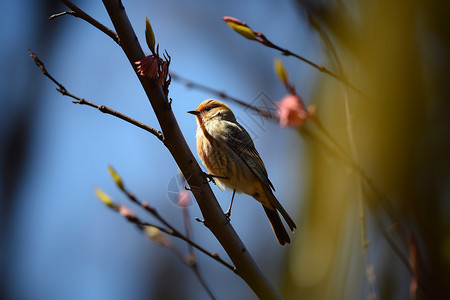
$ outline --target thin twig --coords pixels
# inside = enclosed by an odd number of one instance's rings
[[[75,12],[73,11],[62,11],[64,12],[54,14],[49,17],[49,20],[52,20],[58,17],[59,17],[63,16],[67,14],[70,15],[75,16]]]
[[[163,242],[151,237],[151,239],[162,246],[167,248],[173,252],[183,263],[190,267],[196,276],[200,283],[204,288],[210,297],[210,298],[214,300],[215,298],[211,291],[207,286],[205,281],[199,272],[195,259],[192,261],[193,254],[186,259],[181,251],[174,245],[168,242],[163,241]],[[137,217],[134,213],[129,213],[128,208],[127,209],[127,214],[121,213],[121,208],[125,207],[122,205],[119,206],[113,203],[108,206],[122,215],[131,223],[135,224],[139,230],[146,234],[144,227],[151,227],[155,228],[161,232],[179,238],[183,237],[176,235],[174,231],[170,230],[158,225],[143,221]],[[215,258],[214,254],[210,254],[209,257]],[[188,244],[190,247],[194,247],[192,245]]]
[[[325,135],[332,145],[334,147],[339,151],[339,154],[334,153],[336,156],[341,158],[350,167],[359,174],[370,187],[372,189],[379,200],[379,202],[391,220],[391,221],[395,221],[396,219],[394,210],[388,198],[384,193],[374,182],[370,177],[361,167],[358,163],[356,163],[348,153],[326,129],[323,125],[318,117],[315,117],[310,119],[324,135]],[[330,148],[329,151],[336,152]]]
[[[63,16],[61,15],[69,14],[75,17],[77,17],[84,20],[98,29],[113,39],[116,43],[120,45],[120,41],[119,37],[115,32],[99,22],[86,13],[70,1],[66,0],[61,0],[62,4],[63,3],[73,11],[71,12],[63,12],[59,14],[51,15],[50,20],[54,19],[56,17]]]
[[[282,55],[288,56],[292,56],[310,65],[318,70],[331,76],[341,82],[363,96],[364,94],[360,89],[355,86],[346,78],[344,74],[339,75],[331,71],[325,67],[317,64],[306,58],[287,49],[281,47],[275,44],[268,39],[262,32],[253,30],[250,26],[244,22],[235,18],[231,17],[225,17],[222,19],[230,25],[230,27],[248,39],[253,40],[267,47],[280,51]],[[244,29],[244,31],[241,30]]]
[[[390,232],[384,227],[383,220],[382,220],[380,215],[376,214],[374,214],[375,219],[378,226],[381,230],[382,233],[385,239],[388,243],[392,250],[396,253],[400,260],[409,272],[412,274],[412,270],[408,259],[402,252],[402,251],[397,245],[391,236]]]
[[[219,98],[229,100],[242,106],[254,111],[262,116],[272,120],[279,120],[278,116],[274,115],[274,114],[267,110],[261,109],[251,105],[242,100],[231,96],[225,93],[212,88],[200,83],[192,81],[175,73],[171,72],[170,74],[173,80],[177,81],[183,84],[189,88],[193,88],[207,92],[207,93],[215,95]]]
[[[210,298],[214,300],[216,298],[215,297],[210,289],[207,284],[200,272],[195,255],[194,249],[192,245],[188,244],[188,248],[189,254],[187,260],[197,278],[202,286],[208,294]],[[189,212],[186,205],[182,204],[181,206],[186,232],[185,234],[188,239],[192,240],[192,228],[190,222]]]
[[[199,245],[188,238],[172,227],[171,229],[166,229],[160,226],[155,226],[151,224],[142,224],[140,225],[152,226],[156,227],[162,231],[166,233],[182,240],[206,255],[220,263],[229,269],[234,272],[236,272],[236,268],[225,261],[219,257],[217,253],[211,253],[206,250]]]
[[[155,136],[160,140],[164,142],[164,138],[162,132],[155,129],[125,115],[103,105],[98,105],[75,95],[71,93],[48,72],[43,62],[30,50],[28,50],[31,57],[37,66],[41,69],[42,73],[58,86],[57,91],[61,93],[62,95],[70,97],[76,100],[72,103],[83,105],[85,105],[96,108],[103,113],[111,115],[116,117],[136,126],[149,132]]]
[[[367,254],[369,245],[367,237],[367,225],[363,195],[362,190],[362,179],[360,176],[356,176],[357,199],[360,223],[361,244],[363,252],[363,261],[365,266],[366,272],[365,272],[368,285],[369,285],[369,295],[371,295],[371,299],[376,299],[375,283],[373,278],[375,278],[374,274],[370,274],[369,270],[373,271],[373,267],[370,268],[371,264],[369,263],[368,252]],[[352,121],[349,100],[348,91],[348,87],[344,85],[344,99],[347,133],[350,145],[350,150],[352,154],[353,160],[357,165],[359,160],[352,128]],[[342,74],[344,74],[339,60],[337,56],[335,58],[338,64],[340,70]]]
[[[216,254],[214,253],[210,253],[200,246],[194,242],[189,238],[181,233],[166,220],[162,217],[156,209],[145,202],[141,202],[134,194],[134,193],[130,191],[123,185],[118,187],[122,190],[129,200],[138,205],[155,217],[159,221],[168,228],[165,232],[173,236],[183,240],[198,250],[217,261],[228,268],[234,272],[236,272],[236,268],[231,265],[225,261]]]
[[[351,158],[316,118],[318,127],[341,152],[345,156],[349,159],[354,168],[359,175],[357,179],[357,193],[359,216],[361,224],[361,236],[364,259],[364,263],[368,271],[369,268],[368,257],[366,252],[368,247],[367,234],[367,230],[365,210],[363,199],[363,190],[361,178],[370,186],[377,196],[382,206],[391,219],[395,221],[392,207],[389,206],[390,203],[374,184],[372,180],[361,168],[358,162],[359,160],[354,138],[352,127],[351,113],[350,111],[348,86],[344,84],[344,100],[347,129],[347,133],[349,140],[352,156]],[[337,52],[329,36],[312,15],[308,12],[310,23],[316,29],[330,52],[336,63],[339,71],[343,78],[347,78]],[[384,228],[378,213],[375,210],[373,213],[382,232],[389,245],[409,270],[410,268],[405,264],[407,261],[406,256],[401,252]],[[372,297],[376,297],[374,283],[371,276],[366,272],[367,280],[371,290]]]
[[[260,36],[264,39],[260,42],[260,43],[270,48],[276,49],[276,50],[280,51],[282,55],[295,57],[317,69],[321,72],[322,72],[331,76],[344,84],[349,87],[356,92],[361,95],[365,95],[364,94],[360,89],[355,86],[343,76],[340,76],[321,65],[319,65],[306,58],[287,49],[285,49],[275,44],[270,41],[263,35]]]
[[[301,127],[298,132],[305,138],[309,138],[313,142],[320,146],[322,150],[326,150],[329,155],[334,157],[338,160],[343,162],[349,166],[359,174],[365,181],[374,192],[375,190],[375,196],[379,199],[384,196],[376,187],[373,183],[370,177],[356,164],[352,161],[345,157],[339,152],[335,151],[328,143],[317,135],[315,135],[309,130],[305,127]],[[374,212],[375,220],[377,221],[377,225],[380,229],[384,237],[390,246],[408,270],[411,271],[410,264],[409,266],[408,258],[404,255],[400,249],[395,243],[392,238],[384,227],[383,222],[378,214]],[[377,194],[380,192],[382,194]]]
[[[206,255],[220,263],[232,271],[235,272],[235,268],[226,262],[221,259],[216,253],[211,253],[206,250],[185,236],[181,234],[176,230],[169,229],[150,223],[142,221],[136,217],[132,218],[128,218],[129,221],[136,224],[141,226],[145,226],[154,227],[163,232],[174,237],[179,238]]]
[[[367,240],[366,217],[365,213],[364,202],[362,192],[362,186],[361,177],[357,176],[356,180],[357,190],[357,196],[359,213],[359,217],[361,221],[361,229],[362,247],[364,251],[366,250],[369,245]],[[349,137],[350,146],[353,158],[353,160],[357,165],[359,160],[355,142],[351,122],[351,115],[349,105],[348,92],[348,88],[344,86],[344,98],[346,115],[347,131],[348,139]]]

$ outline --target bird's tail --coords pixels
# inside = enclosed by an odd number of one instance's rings
[[[297,228],[295,223],[280,203],[276,198],[271,190],[266,190],[266,194],[269,200],[269,201],[275,209],[276,210],[278,210],[283,217],[292,232]]]
[[[280,245],[284,246],[286,243],[290,243],[290,239],[288,234],[284,227],[282,222],[279,216],[277,211],[268,208],[263,205],[264,210],[271,224],[273,230]]]

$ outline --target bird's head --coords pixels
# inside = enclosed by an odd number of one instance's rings
[[[236,121],[234,114],[228,106],[222,102],[214,99],[207,99],[198,106],[196,110],[187,112],[196,116],[199,124],[204,124],[210,121],[215,120],[222,120],[234,122]]]

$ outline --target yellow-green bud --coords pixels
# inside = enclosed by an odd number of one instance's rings
[[[281,82],[282,80],[283,84],[287,84],[288,82],[288,73],[284,66],[282,62],[279,58],[275,58],[274,63],[274,68],[277,75]]]
[[[233,17],[226,16],[224,17],[223,18],[223,22],[224,21],[235,31],[246,38],[252,40],[256,40],[256,36],[253,30],[244,22],[238,19]]]
[[[116,207],[111,198],[111,197],[101,190],[100,188],[96,187],[94,190],[94,192],[96,195],[103,203],[111,208],[115,208]]]
[[[124,186],[123,182],[121,178],[115,170],[109,164],[108,169],[110,174],[113,179],[118,187],[122,190],[124,190]]]
[[[147,44],[153,54],[155,51],[155,36],[149,20],[150,19],[146,18],[146,27],[145,32],[146,40]]]

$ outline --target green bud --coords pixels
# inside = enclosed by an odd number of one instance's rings
[[[155,36],[149,20],[150,19],[146,18],[146,27],[145,31],[146,41],[148,46],[152,53],[155,53]]]
[[[94,192],[99,199],[106,205],[111,208],[116,208],[116,207],[111,198],[111,197],[104,192],[99,188],[95,188],[94,191]]]
[[[285,86],[288,82],[288,73],[284,66],[282,62],[279,58],[275,58],[274,63],[274,68],[277,75],[281,82],[282,81]]]
[[[235,31],[244,37],[250,40],[256,40],[256,38],[255,34],[251,28],[232,22],[227,22],[228,25]]]

